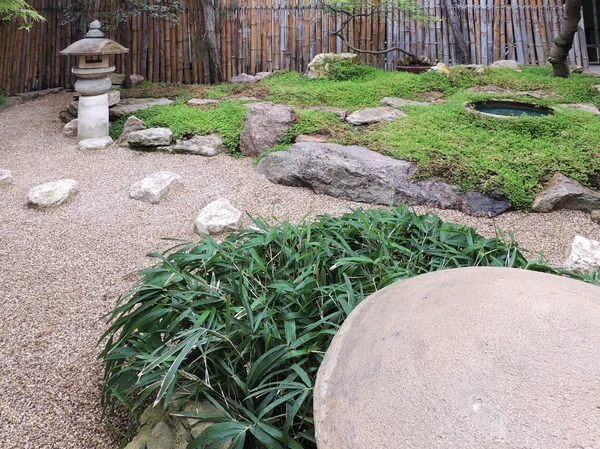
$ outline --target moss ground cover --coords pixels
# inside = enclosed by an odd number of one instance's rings
[[[394,157],[411,160],[419,164],[418,177],[438,176],[462,188],[486,193],[496,191],[504,195],[518,208],[527,208],[543,185],[554,173],[561,172],[592,188],[600,188],[600,116],[564,107],[554,116],[507,120],[477,116],[467,112],[463,106],[470,101],[490,99],[512,99],[550,106],[566,103],[599,103],[598,78],[575,74],[567,79],[549,77],[550,67],[527,67],[521,73],[505,69],[487,69],[482,77],[465,68],[453,68],[449,77],[432,72],[419,75],[378,70],[365,66],[336,68],[331,79],[311,80],[296,72],[279,72],[257,84],[243,86],[227,84],[215,86],[199,86],[156,86],[156,92],[169,92],[184,99],[199,95],[208,98],[228,98],[255,93],[268,101],[291,104],[297,108],[299,121],[270,152],[287,149],[297,134],[326,134],[333,142],[358,144]],[[195,110],[180,103],[170,107],[157,107],[138,114],[149,126],[169,126],[177,136],[188,133],[226,132],[224,136],[231,153],[237,149],[245,111],[239,103],[227,101],[212,109]],[[408,118],[391,123],[358,130],[340,121],[332,114],[302,110],[309,106],[328,106],[345,108],[350,111],[379,105],[382,98],[388,96],[415,99],[432,90],[444,92],[447,102],[426,107],[405,107]],[[484,94],[468,92],[469,87],[487,85],[518,91],[543,91],[550,96],[524,96],[512,94]],[[153,85],[146,83],[135,88],[129,95],[149,96]],[[121,122],[115,125],[112,133],[117,136]]]

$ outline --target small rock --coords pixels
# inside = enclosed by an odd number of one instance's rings
[[[63,128],[62,132],[65,137],[75,137],[77,136],[78,124],[78,119],[74,119],[68,123],[63,126]]]
[[[112,89],[107,92],[108,100],[108,106],[111,107],[117,105],[120,101],[120,91],[119,91],[115,89]]]
[[[258,81],[254,76],[243,73],[240,74],[231,78],[230,82],[233,83],[255,83]]]
[[[381,103],[394,108],[400,108],[404,106],[427,106],[431,105],[431,103],[415,101],[401,98],[393,97],[386,97],[381,100]]]
[[[112,120],[134,113],[140,110],[146,109],[152,106],[161,105],[169,105],[173,103],[173,101],[165,98],[138,98],[136,99],[124,99],[117,105],[109,109],[109,118]]]
[[[295,143],[307,142],[324,143],[326,142],[329,137],[325,135],[299,135],[295,137]]]
[[[576,103],[574,104],[560,104],[559,106],[571,108],[578,109],[595,114],[596,115],[600,115],[600,111],[594,104],[588,103]]]
[[[195,227],[198,234],[217,234],[224,231],[231,230],[239,230],[242,219],[242,213],[231,205],[229,201],[223,198],[221,198],[204,207],[200,212],[195,221]]]
[[[349,115],[346,119],[347,122],[355,126],[364,125],[381,122],[391,122],[407,116],[404,112],[398,110],[390,107],[378,107],[374,108],[368,108],[356,111]]]
[[[163,421],[157,423],[152,430],[150,438],[147,444],[147,449],[172,449],[173,440],[173,436],[172,431],[168,424]]]
[[[592,212],[591,210],[590,219],[595,223],[600,224],[600,210],[593,210]]]
[[[144,130],[131,132],[128,137],[127,141],[131,147],[156,147],[167,146],[171,144],[173,135],[170,129],[166,128],[152,128]]]
[[[108,136],[104,137],[91,139],[85,139],[78,142],[77,147],[78,150],[86,151],[89,150],[100,150],[109,147],[113,142],[112,138]]]
[[[447,76],[450,75],[450,71],[448,67],[445,63],[441,63],[441,62],[434,66],[430,69],[430,71],[434,71]]]
[[[297,119],[295,112],[292,107],[285,105],[274,105],[267,103],[251,103],[249,106],[250,111],[247,117],[245,125],[240,138],[240,150],[243,154],[254,157],[275,146],[279,143],[279,139],[286,133]]]
[[[482,86],[476,86],[468,88],[467,92],[479,94],[510,94],[514,93],[507,89],[491,85],[484,85]]]
[[[163,171],[154,173],[139,181],[131,185],[129,195],[132,198],[148,202],[152,204],[158,204],[164,197],[168,195],[170,191],[182,185],[180,175],[166,171]]]
[[[569,68],[570,72],[573,73],[580,74],[584,72],[584,67],[580,66],[582,65],[572,64],[574,65],[570,65]]]
[[[578,235],[576,235],[573,241],[565,263],[565,268],[572,270],[576,270],[587,271],[600,268],[600,242],[588,239]]]
[[[349,53],[341,53],[337,54],[333,53],[321,53],[314,57],[307,67],[307,75],[309,79],[325,78],[329,77],[330,67],[329,63],[335,61],[347,61],[351,63],[357,63],[359,62],[357,54]]]
[[[72,114],[67,110],[63,111],[62,110],[59,114],[59,117],[62,122],[66,124],[77,118],[77,117]]]
[[[259,72],[254,75],[254,76],[257,81],[260,81],[268,77],[273,73],[271,72]]]
[[[600,84],[596,85],[594,85],[594,88],[598,91],[600,92]]]
[[[21,93],[20,96],[23,102],[32,101],[38,98],[39,96],[39,92],[37,91],[32,91],[34,92],[29,92]]]
[[[68,113],[75,117],[79,116],[78,115],[78,100],[74,99],[69,103],[68,110],[67,108]]]
[[[11,96],[13,97],[9,97],[7,102],[5,105],[5,107],[9,107],[21,104],[24,102],[20,96]]]
[[[134,74],[130,75],[130,78],[132,85],[135,85],[140,83],[144,81],[146,79],[141,75],[137,74]]]
[[[600,209],[600,192],[594,191],[583,186],[577,182],[557,172],[550,180],[541,192],[535,198],[531,208],[532,212],[550,212],[554,210],[563,209],[580,210],[590,212],[594,210]]]
[[[13,182],[13,179],[11,171],[4,169],[0,169],[0,186],[2,186],[10,184]]]
[[[200,106],[215,105],[219,103],[219,101],[218,100],[210,99],[203,99],[197,98],[199,99],[192,99],[187,102],[188,105],[195,106]]]
[[[63,88],[61,87],[56,87],[54,88],[47,89],[52,93],[58,93],[62,92]]]
[[[348,111],[344,109],[340,108],[325,106],[314,106],[312,107],[307,107],[303,109],[305,110],[312,111],[316,111],[329,112],[337,115],[341,120],[345,120],[348,114]]]
[[[79,191],[77,181],[70,179],[64,179],[52,182],[36,186],[30,189],[28,195],[28,204],[40,208],[48,208],[60,206],[62,204],[75,196]]]
[[[177,142],[173,149],[173,152],[178,153],[186,153],[211,157],[217,155],[225,149],[222,139],[216,135],[211,135],[207,136],[194,136],[187,140],[181,140]]]
[[[498,60],[491,64],[491,67],[496,68],[506,68],[511,69],[517,71],[522,71],[522,66],[515,60]]]
[[[145,130],[148,128],[143,121],[134,116],[131,116],[127,118],[122,131],[117,143],[119,145],[126,143],[129,136],[132,132]]]

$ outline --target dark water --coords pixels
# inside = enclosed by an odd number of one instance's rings
[[[550,115],[549,113],[543,110],[539,110],[530,108],[515,106],[481,106],[474,108],[477,110],[484,113],[505,116],[520,116],[524,115],[529,116],[543,116]]]

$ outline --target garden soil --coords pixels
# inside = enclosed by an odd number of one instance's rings
[[[107,325],[103,317],[113,307],[119,295],[132,285],[131,273],[153,262],[145,254],[163,251],[174,244],[165,238],[195,240],[194,219],[204,205],[220,197],[228,198],[236,207],[253,216],[276,217],[295,221],[320,213],[339,214],[362,205],[315,194],[308,190],[272,184],[254,171],[252,160],[221,155],[211,158],[187,155],[153,154],[118,147],[89,153],[77,151],[74,139],[63,137],[58,114],[70,102],[70,93],[62,92],[0,111],[0,168],[12,170],[14,183],[0,189],[0,449],[24,449],[117,448],[118,436],[102,422],[99,400],[103,368],[97,358],[100,348],[96,343]],[[473,218],[454,211],[432,210],[444,220],[473,226],[483,235],[494,236],[496,226],[513,233],[524,248],[545,253],[554,265],[561,263],[573,237],[577,234],[600,241],[600,226],[593,224],[586,213],[568,211],[546,214],[508,213],[494,219]],[[161,169],[172,171],[183,176],[184,189],[175,191],[156,206],[128,198],[129,185]],[[80,194],[72,201],[52,210],[42,211],[26,207],[27,192],[34,185],[70,177],[80,183]]]

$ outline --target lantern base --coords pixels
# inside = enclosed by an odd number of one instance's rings
[[[82,96],[79,98],[78,119],[78,142],[82,140],[99,138],[108,136],[109,134],[108,94],[104,94],[92,96]]]

